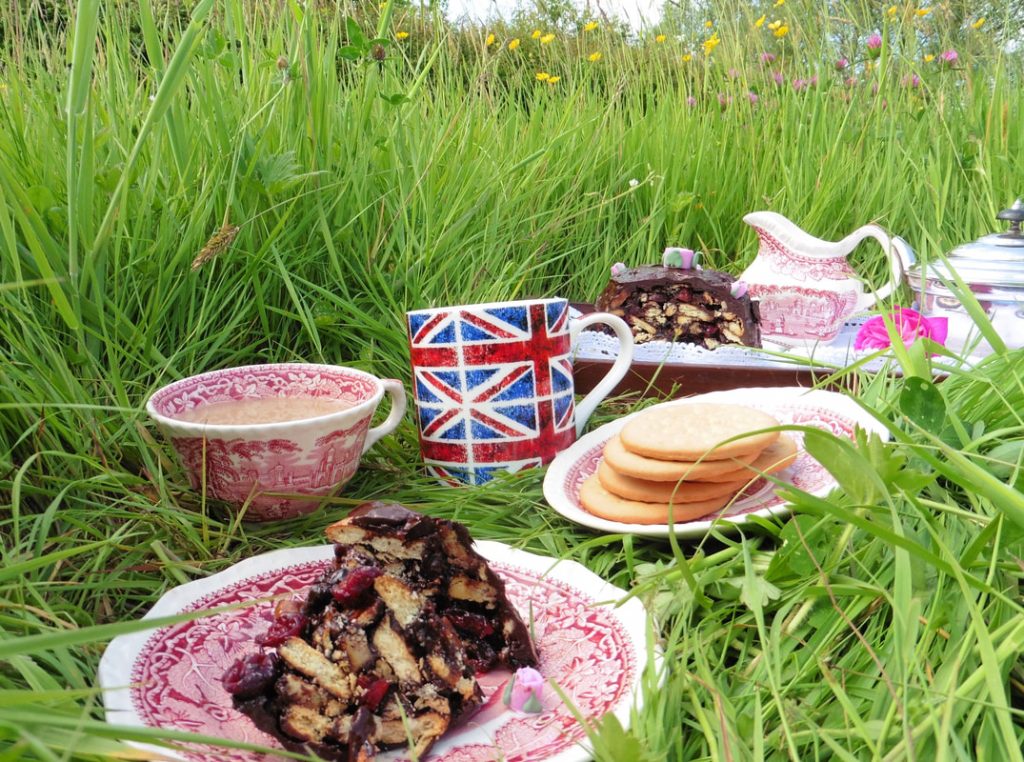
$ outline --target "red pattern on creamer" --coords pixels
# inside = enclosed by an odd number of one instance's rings
[[[746,403],[749,407],[761,410],[775,417],[781,424],[812,427],[831,432],[837,436],[852,439],[854,435],[855,424],[827,408],[792,405],[759,405],[755,403]],[[775,494],[772,483],[761,477],[750,485],[738,500],[725,510],[689,521],[675,523],[676,529],[684,529],[690,524],[707,521],[713,518],[727,518],[784,506],[785,502]],[[834,479],[824,467],[803,450],[803,433],[798,431],[791,431],[786,433],[797,441],[799,452],[796,461],[777,476],[804,491],[811,492],[836,484]],[[568,470],[563,483],[564,492],[578,509],[584,510],[579,498],[580,488],[584,481],[597,471],[607,439],[586,451]]]
[[[777,239],[765,230],[758,228],[757,233],[760,240],[759,257],[764,257],[770,264],[771,269],[777,273],[786,275],[799,281],[844,280],[851,277],[856,277],[845,256],[823,258],[804,256],[788,248]]]
[[[828,289],[757,284],[751,284],[749,294],[759,302],[761,331],[767,336],[800,339],[811,338],[822,341],[830,341],[837,336],[845,320],[855,309],[857,301],[857,292],[849,289],[841,292]]]
[[[273,617],[274,597],[301,598],[330,562],[322,561],[291,566],[242,580],[208,595],[185,610],[193,611],[246,601],[260,601],[251,606],[158,630],[140,650],[132,669],[132,705],[146,726],[189,731],[278,748],[277,740],[258,730],[246,716],[234,709],[220,677],[234,659],[256,650],[253,638],[264,631]],[[533,626],[542,674],[555,681],[585,717],[595,719],[629,701],[639,665],[631,642],[613,613],[564,582],[501,563],[491,563],[505,582],[509,600]],[[508,762],[526,762],[543,759],[568,749],[584,740],[586,734],[567,707],[555,700],[542,713],[525,715],[506,711],[486,723],[485,728],[497,723],[490,746],[471,734],[473,719],[443,737],[441,744],[455,745],[427,759],[438,762],[489,762],[499,756]],[[194,744],[185,746],[185,758],[197,762],[266,760],[256,753]],[[500,689],[493,681],[482,681],[485,694]]]

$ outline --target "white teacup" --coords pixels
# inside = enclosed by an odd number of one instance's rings
[[[245,520],[262,521],[290,518],[314,511],[324,496],[335,494],[356,472],[362,454],[379,439],[395,429],[405,413],[406,401],[403,385],[395,379],[381,379],[362,371],[340,366],[313,364],[269,364],[238,367],[205,373],[169,384],[155,392],[147,402],[146,411],[172,441],[194,488],[245,511]],[[301,415],[303,406],[314,415],[273,422],[219,423],[210,420],[246,420],[250,400],[289,400],[288,405]],[[391,412],[382,424],[370,429],[371,418],[386,392],[392,399]]]

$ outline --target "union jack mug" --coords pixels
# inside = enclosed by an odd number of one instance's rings
[[[623,378],[632,361],[633,339],[629,327],[621,318],[605,313],[592,313],[570,323],[568,301],[552,298],[414,310],[407,313],[415,406],[422,455],[429,473],[450,486],[484,484],[498,474],[546,464],[576,440],[595,408]],[[575,404],[570,344],[579,331],[598,322],[611,327],[620,342],[618,357],[609,372],[579,404]]]

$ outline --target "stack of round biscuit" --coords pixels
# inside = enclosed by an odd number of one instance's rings
[[[727,506],[760,475],[774,473],[787,467],[797,458],[797,442],[778,431],[779,421],[766,413],[744,406],[724,404],[696,403],[684,405],[655,406],[634,417],[606,445],[597,472],[581,485],[580,501],[584,509],[597,516],[622,523],[653,524],[688,521],[708,515]]]

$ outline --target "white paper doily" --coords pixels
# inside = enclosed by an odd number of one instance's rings
[[[848,320],[834,340],[790,346],[764,341],[762,348],[729,345],[710,350],[696,345],[658,340],[635,345],[633,361],[675,365],[722,365],[773,368],[798,366],[831,369],[845,368],[876,354],[877,350],[854,350],[854,341],[860,327],[869,318],[865,316]],[[613,361],[618,355],[618,341],[615,337],[596,330],[586,330],[581,332],[573,346],[574,357],[578,359]],[[867,371],[878,371],[888,366],[897,373],[900,369],[890,352],[863,363],[862,368]],[[934,362],[937,370],[942,373],[942,366],[950,367],[955,364],[949,358],[937,357]],[[974,364],[980,357],[966,357],[963,364],[956,363],[956,368]],[[583,314],[573,309],[570,314],[573,320]]]

